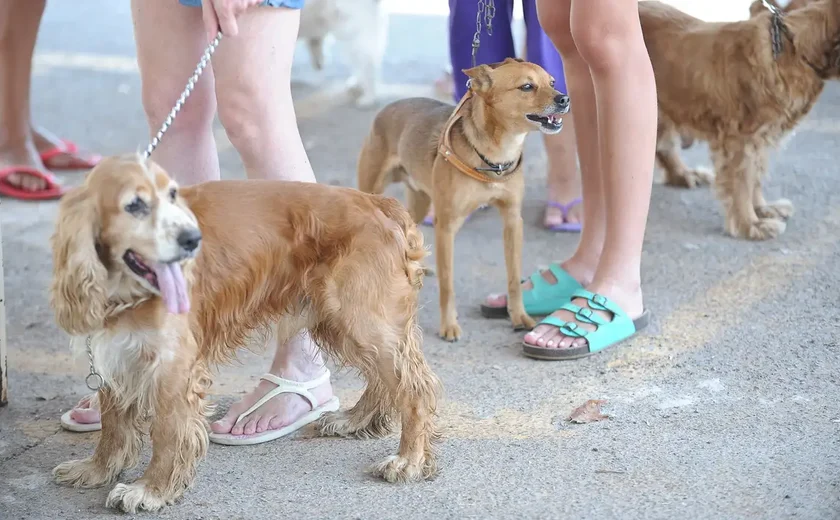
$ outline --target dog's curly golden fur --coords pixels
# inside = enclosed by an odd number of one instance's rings
[[[656,155],[658,164],[664,169],[667,184],[689,187],[713,181],[725,213],[725,229],[731,236],[756,240],[775,238],[785,230],[787,220],[793,213],[793,203],[784,199],[767,203],[760,186],[768,166],[768,152],[807,115],[823,90],[826,81],[840,76],[840,0],[796,0],[785,8],[782,53],[776,58],[773,54],[771,42],[771,13],[754,5],[748,20],[724,23],[705,22],[658,1],[640,1],[639,8],[644,36],[656,77],[659,111],[659,128]],[[715,173],[688,169],[679,157],[677,136],[706,141],[710,147]]]
[[[198,463],[207,451],[206,400],[213,365],[230,359],[255,333],[275,324],[281,340],[308,328],[321,348],[340,362],[358,369],[369,385],[354,408],[322,417],[321,433],[365,438],[389,434],[400,415],[402,430],[399,453],[375,467],[387,481],[413,481],[435,474],[436,404],[442,387],[421,353],[422,334],[417,323],[418,293],[423,280],[424,238],[398,201],[349,189],[305,183],[261,181],[221,181],[180,189],[157,164],[132,156],[106,158],[87,175],[84,185],[67,194],[61,201],[53,240],[52,302],[59,325],[84,346],[89,339],[97,368],[107,383],[99,392],[103,429],[92,458],[62,463],[53,470],[57,482],[86,487],[108,484],[138,462],[143,430],[149,425],[153,451],[149,467],[137,482],[115,486],[106,503],[127,511],[156,510],[176,500],[193,481]],[[162,275],[174,271],[182,281],[178,313],[174,313]],[[202,236],[199,247],[193,242],[199,228]]]

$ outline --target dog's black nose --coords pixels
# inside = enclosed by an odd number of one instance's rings
[[[191,252],[197,249],[202,239],[202,234],[198,228],[192,228],[190,229],[185,229],[180,232],[177,238],[177,242],[186,252]]]
[[[558,94],[554,99],[555,104],[562,110],[569,109],[570,100],[568,96],[564,94]]]

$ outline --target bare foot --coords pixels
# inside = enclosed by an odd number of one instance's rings
[[[293,423],[312,410],[309,401],[300,395],[292,393],[283,393],[270,400],[242,420],[239,424],[235,424],[238,417],[269,392],[277,386],[268,381],[261,380],[256,389],[231,406],[223,418],[211,424],[211,429],[214,433],[238,435],[249,435],[269,430],[278,429]],[[314,380],[324,373],[324,367],[317,367],[317,373],[305,373],[295,369],[284,370],[273,375],[289,380],[303,382]],[[328,401],[333,395],[331,384],[328,380],[323,384],[310,390],[317,402],[316,406]]]
[[[79,424],[93,424],[101,422],[101,416],[98,407],[97,393],[94,393],[82,398],[76,406],[71,410],[70,417]]]
[[[590,282],[593,275],[592,270],[585,266],[578,264],[574,259],[570,259],[565,262],[559,264],[563,269],[584,286]],[[484,305],[488,307],[499,308],[507,308],[507,295],[504,293],[495,293],[489,295],[485,298]],[[557,283],[557,278],[550,270],[546,269],[540,271],[541,275],[549,284],[553,285]],[[529,278],[522,283],[522,290],[527,291],[533,288],[533,285]]]
[[[568,179],[548,172],[549,182],[548,186],[549,196],[544,217],[544,228],[558,231],[564,223],[569,231],[579,231],[578,226],[569,226],[569,224],[582,224],[583,211],[580,182],[577,174]]]
[[[40,170],[45,170],[33,141],[29,141],[18,145],[7,144],[0,144],[0,169],[15,166],[26,166]],[[6,178],[6,182],[11,185],[24,190],[33,192],[42,190],[46,188],[47,184],[43,179],[27,173],[12,173]]]
[[[92,168],[100,159],[99,155],[85,153],[75,149],[68,149],[65,151],[56,152],[56,150],[65,150],[67,147],[66,143],[60,138],[43,128],[38,128],[33,130],[33,139],[35,147],[40,157],[46,152],[50,152],[50,156],[44,158],[47,167],[51,169],[70,170],[80,169],[79,170]]]
[[[580,231],[582,223],[582,205],[580,199],[575,199],[567,202],[549,201],[545,207],[544,224],[545,229],[553,230]]]
[[[614,284],[593,284],[587,287],[587,291],[605,296],[613,302],[627,314],[632,319],[638,318],[643,312],[642,292],[638,283],[625,287]],[[538,325],[534,330],[525,335],[524,342],[530,345],[548,348],[577,348],[586,346],[586,338],[565,335],[559,328],[551,325]],[[577,320],[575,314],[565,310],[559,310],[551,315],[556,318],[567,323],[575,323],[579,328],[591,331],[596,330],[597,326]],[[575,298],[571,302],[582,309],[590,309],[609,323],[613,318],[612,313],[590,308],[588,300],[581,298]]]

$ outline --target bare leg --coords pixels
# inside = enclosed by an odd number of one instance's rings
[[[258,7],[239,17],[240,35],[225,40],[213,57],[213,75],[202,76],[193,93],[155,154],[155,158],[181,182],[188,184],[220,178],[218,159],[211,126],[216,103],[225,129],[241,157],[250,178],[268,178],[315,182],[314,176],[298,131],[291,96],[290,71],[299,20],[299,11],[287,9]],[[182,90],[186,79],[207,44],[200,9],[182,6],[170,0],[134,0],[133,7],[139,60],[144,82],[144,102],[151,130],[155,132]],[[235,419],[274,386],[262,381],[253,392],[231,407],[224,418],[210,426],[217,433],[249,434],[290,424],[309,410],[309,402],[295,394],[283,394],[271,400],[234,428]],[[280,377],[298,381],[312,380],[324,372],[324,362],[317,348],[306,333],[278,346],[270,372]],[[330,382],[311,390],[320,403],[333,396]]]
[[[580,163],[580,178],[583,203],[581,212],[584,224],[576,251],[570,258],[561,263],[561,267],[579,282],[585,286],[592,281],[603,249],[606,226],[606,208],[599,150],[598,116],[595,101],[594,88],[588,66],[577,53],[571,36],[569,12],[570,0],[564,0],[548,7],[538,1],[539,14],[542,25],[562,55],[567,87],[571,99],[574,123],[571,128],[567,126],[557,135],[573,134]],[[493,307],[506,307],[507,297],[503,294],[491,294],[485,300],[485,305]],[[546,269],[542,274],[543,278],[551,284],[557,283],[556,277]],[[563,149],[563,157],[558,164],[574,161],[574,155]],[[547,148],[550,162],[553,157],[560,158],[559,150],[553,153]],[[523,290],[532,289],[531,281],[523,283]],[[565,177],[569,179],[573,170],[565,169]],[[549,170],[549,186],[553,178],[553,170]],[[569,123],[564,118],[564,126]]]
[[[43,170],[44,166],[40,159],[32,134],[30,100],[32,59],[38,31],[46,0],[28,0],[23,2],[17,1],[0,2],[0,168],[15,165],[28,166]],[[22,173],[14,173],[6,180],[11,184],[33,192],[45,188],[44,181],[36,177]]]
[[[587,289],[611,299],[632,318],[641,316],[643,309],[640,275],[641,253],[650,199],[656,138],[657,115],[655,81],[643,39],[635,0],[602,0],[596,10],[578,0],[567,0],[553,3],[539,0],[540,17],[548,33],[560,50],[566,65],[570,93],[578,111],[579,148],[584,169],[584,228],[581,243],[573,259],[590,257],[591,242],[600,239],[603,249],[592,280]],[[564,336],[557,327],[542,325],[526,336],[525,341],[532,345],[563,348],[573,345],[585,344],[585,340]],[[574,315],[565,310],[553,314],[562,321],[575,322]],[[593,152],[597,152],[600,169],[591,170]],[[586,301],[574,300],[575,304],[586,308]],[[593,143],[597,143],[596,150],[583,150]],[[568,41],[569,27],[573,42]],[[568,26],[564,22],[567,16],[571,22]],[[593,184],[600,189],[593,193]],[[597,177],[597,183],[587,181]],[[590,229],[596,236],[588,235]]]
[[[581,196],[581,182],[577,171],[575,126],[571,112],[564,117],[564,128],[559,134],[551,136],[543,135],[547,159],[548,206],[547,204],[544,220],[544,226],[550,229],[565,223],[582,223],[582,204],[569,205]],[[551,203],[562,205],[568,208],[565,220],[561,208]]]

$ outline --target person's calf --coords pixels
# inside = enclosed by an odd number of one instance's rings
[[[298,130],[290,92],[278,94],[264,104],[253,98],[248,97],[249,90],[245,89],[235,93],[228,93],[219,99],[219,117],[231,142],[241,156],[249,177],[287,180],[291,181],[316,182]],[[272,108],[261,110],[266,105]]]

